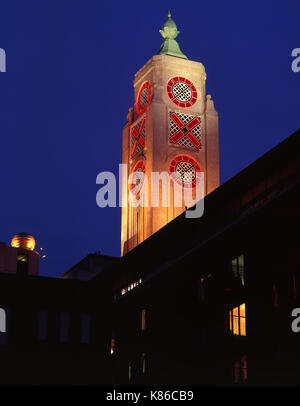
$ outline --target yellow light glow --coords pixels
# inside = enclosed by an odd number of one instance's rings
[[[112,338],[111,341],[110,354],[113,355],[115,351],[115,342],[116,344],[115,338]]]
[[[33,251],[35,247],[35,239],[30,235],[25,233],[21,233],[14,236],[11,242],[11,246],[15,248],[22,248],[28,250]]]

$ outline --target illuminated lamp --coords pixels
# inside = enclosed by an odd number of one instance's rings
[[[15,248],[20,248],[28,250],[33,251],[35,247],[35,241],[34,237],[26,233],[19,233],[13,237],[11,242],[11,246]]]

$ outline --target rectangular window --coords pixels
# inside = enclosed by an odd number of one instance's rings
[[[48,314],[47,310],[40,310],[38,316],[38,339],[41,341],[45,341],[47,340],[48,328]]]
[[[61,312],[60,315],[60,342],[68,342],[69,340],[69,333],[70,317],[69,313],[65,312]]]
[[[132,377],[132,364],[133,363],[129,362],[128,367],[128,380],[131,381]]]
[[[202,276],[202,279],[201,277],[199,281],[198,279],[198,298],[201,300],[199,301],[204,301],[205,297],[204,296],[204,284],[205,280]]]
[[[279,306],[279,298],[278,287],[275,283],[273,286],[273,304],[274,308],[278,308]]]
[[[244,303],[239,306],[232,309],[229,313],[230,330],[233,335],[247,336],[246,335],[246,318],[245,303]]]
[[[18,254],[17,259],[17,274],[19,275],[26,276],[28,273],[28,255],[24,254]]]
[[[145,353],[142,353],[141,362],[141,371],[143,375],[146,373],[146,357]]]
[[[237,358],[234,362],[234,383],[238,384],[241,383],[246,383],[247,381],[247,359],[246,355],[244,355],[242,356]]]
[[[81,342],[84,344],[90,344],[91,326],[91,319],[90,314],[84,313],[82,314],[81,323]]]
[[[146,309],[142,309],[141,314],[141,330],[144,331],[146,327]]]
[[[231,263],[232,275],[236,278],[238,278],[239,277],[243,286],[244,286],[245,282],[244,273],[244,255],[242,254],[237,257],[233,259],[232,259]]]

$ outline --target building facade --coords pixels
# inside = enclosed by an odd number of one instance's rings
[[[126,166],[125,182],[134,173],[144,174],[146,179],[136,179],[137,183],[134,194],[138,199],[138,207],[126,203],[122,209],[121,251],[123,255],[182,213],[187,205],[182,196],[182,183],[191,188],[191,198],[196,200],[197,173],[204,173],[203,194],[207,194],[219,186],[219,154],[218,117],[211,96],[206,94],[206,72],[202,63],[188,60],[182,53],[175,39],[178,34],[177,26],[170,15],[161,32],[165,40],[158,54],[152,57],[136,74],[134,80],[134,94],[135,106],[131,110],[123,130],[123,140],[122,161]],[[174,180],[164,191],[161,184],[154,184],[153,173],[167,175],[172,174]],[[128,191],[127,186],[123,188],[122,202],[128,203]],[[154,199],[157,203],[153,204]]]

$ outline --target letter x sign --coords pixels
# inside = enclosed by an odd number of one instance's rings
[[[131,128],[131,142],[132,148],[131,157],[134,157],[136,153],[140,152],[145,146],[145,116],[137,125]]]
[[[171,129],[170,138],[170,142],[174,144],[178,144],[197,148],[198,150],[201,146],[201,130],[200,125],[201,123],[200,118],[182,114],[170,113],[170,131]]]

